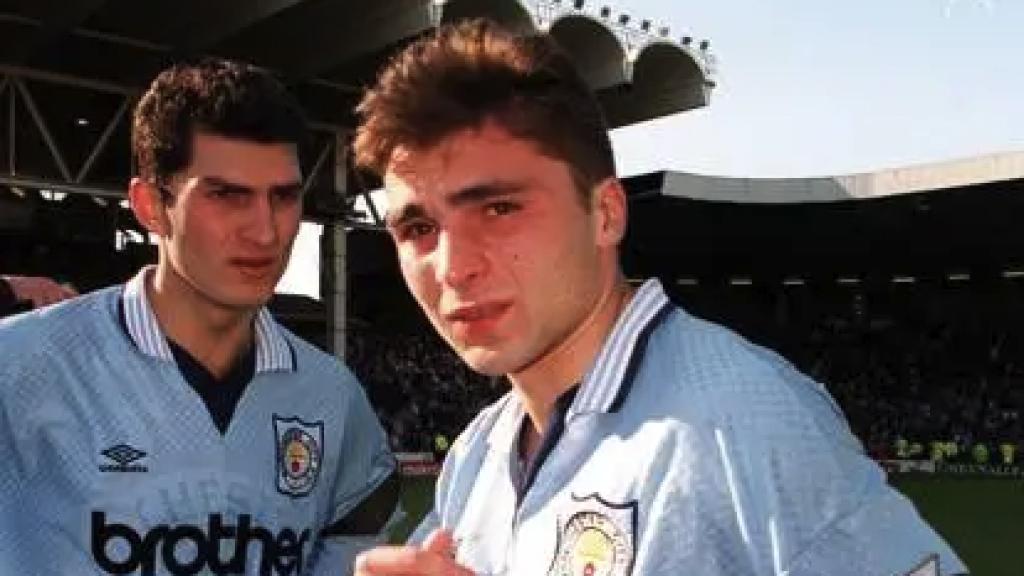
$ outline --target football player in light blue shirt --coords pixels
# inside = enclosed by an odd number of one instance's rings
[[[30,576],[122,574],[350,575],[355,553],[374,543],[396,508],[399,486],[384,434],[358,381],[336,359],[313,348],[276,323],[265,307],[285,269],[302,216],[303,180],[297,152],[309,136],[298,105],[271,76],[246,65],[213,61],[171,68],[157,78],[134,112],[133,146],[140,174],[129,187],[131,206],[140,223],[159,239],[159,261],[126,283],[0,322],[0,573]]]
[[[406,283],[435,327],[470,366],[482,373],[509,376],[512,392],[479,415],[453,445],[438,482],[434,507],[407,547],[381,547],[358,557],[357,575],[549,575],[854,576],[953,575],[967,571],[954,552],[888,484],[882,470],[866,454],[826,390],[778,356],[671,304],[659,283],[651,280],[634,292],[622,276],[618,250],[626,229],[627,199],[615,173],[612,149],[599,105],[566,55],[547,36],[517,37],[483,21],[450,26],[411,47],[388,68],[360,106],[363,118],[354,147],[359,163],[383,175],[389,200],[388,222]]]

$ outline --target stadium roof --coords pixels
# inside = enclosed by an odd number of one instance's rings
[[[624,253],[627,271],[640,276],[735,278],[769,278],[792,274],[830,278],[876,275],[886,278],[955,273],[993,276],[1024,268],[1024,237],[1019,232],[1019,215],[1024,213],[1024,154],[1002,154],[926,166],[917,166],[845,177],[783,180],[724,179],[674,173],[655,173],[626,180],[631,200],[631,224]]]
[[[633,195],[655,193],[667,196],[719,202],[780,204],[810,202],[824,202],[878,198],[888,196],[968,187],[986,183],[1024,179],[1024,152],[1009,152],[934,163],[912,165],[873,172],[826,177],[796,178],[745,178],[712,176],[670,171],[658,172],[627,179],[626,185]]]
[[[346,185],[336,181],[346,170],[338,134],[353,127],[353,107],[380,67],[401,45],[434,29],[439,23],[469,16],[489,16],[515,28],[546,31],[556,38],[575,58],[596,91],[613,126],[626,125],[708,105],[715,69],[707,42],[671,35],[667,27],[579,0],[0,0],[0,102],[5,110],[0,119],[6,170],[0,170],[0,183],[25,189],[50,189],[104,196],[121,195],[130,170],[126,116],[133,99],[156,73],[173,61],[207,54],[247,61],[277,72],[292,87],[321,133],[315,148],[306,152],[318,188],[330,197]],[[307,211],[314,217],[338,215],[337,199],[322,198]]]
[[[78,80],[99,87],[138,90],[172,60],[204,55],[216,55],[242,60],[275,70],[294,83],[314,119],[325,125],[347,128],[352,126],[351,110],[363,88],[397,47],[451,19],[487,15],[518,29],[546,30],[573,54],[598,93],[615,127],[707,105],[711,85],[709,53],[686,39],[671,38],[667,28],[644,21],[631,24],[631,16],[583,2],[551,0],[236,0],[0,0],[0,61],[10,71],[33,71],[44,77]]]
[[[623,251],[624,268],[631,276],[723,282],[753,279],[777,282],[798,278],[851,282],[953,276],[997,277],[1003,275],[1024,276],[1024,235],[1020,234],[1019,214],[1024,214],[1024,154],[1005,154],[928,166],[916,166],[870,174],[829,178],[781,180],[725,179],[662,171],[624,180],[630,199],[630,224]],[[394,253],[387,236],[375,232],[350,235],[349,264],[353,276],[398,273]]]

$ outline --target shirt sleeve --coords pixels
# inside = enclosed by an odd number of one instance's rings
[[[729,420],[720,429],[719,455],[731,480],[737,516],[748,526],[754,545],[752,563],[764,574],[852,576],[947,576],[968,574],[967,569],[944,539],[921,517],[913,504],[888,483],[883,469],[867,455],[847,425],[844,416],[823,386],[787,368],[755,375],[750,387],[762,393],[746,395],[745,418]]]
[[[388,529],[401,517],[399,502],[401,491],[401,481],[396,462],[389,448],[386,435],[360,386],[355,384],[357,391],[353,396],[345,423],[344,443],[336,487],[334,521],[321,530],[314,554],[312,575],[351,574],[356,555],[368,548],[386,542]]]

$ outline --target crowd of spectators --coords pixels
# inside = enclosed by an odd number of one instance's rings
[[[715,285],[677,286],[667,282],[674,300],[692,314],[722,323],[758,343],[774,349],[830,388],[856,433],[874,455],[884,458],[896,456],[900,441],[925,447],[917,456],[929,458],[929,447],[936,442],[958,444],[962,455],[981,442],[994,448],[1008,443],[1017,446],[1018,462],[1024,462],[1024,426],[1024,278],[988,281],[904,282],[879,285]],[[507,391],[506,382],[472,373],[423,319],[412,301],[394,305],[402,296],[376,294],[382,302],[365,321],[349,324],[347,361],[365,385],[398,450],[430,450],[438,433],[452,439],[481,408]],[[0,248],[9,270],[45,275],[57,259],[67,276],[82,293],[104,285],[102,278],[124,280],[149,256],[129,244],[118,259],[88,258],[89,245],[79,245],[74,259],[59,245],[17,243],[13,240]]]
[[[347,362],[367,388],[370,399],[391,437],[394,449],[415,452],[434,450],[434,439],[438,434],[453,439],[476,413],[507,390],[504,383],[472,372],[429,326],[420,323],[409,329],[377,327],[371,330],[354,323],[349,325]]]
[[[868,289],[861,286],[804,287],[796,286],[759,287],[755,286],[694,287],[673,293],[673,298],[691,313],[725,324],[750,339],[780,352],[796,365],[827,385],[865,445],[878,457],[893,458],[900,439],[927,447],[919,456],[928,458],[927,446],[936,441],[958,443],[966,454],[976,443],[1021,445],[1024,438],[1020,417],[1024,402],[1024,348],[1024,287],[1009,281],[989,284],[892,284]],[[350,328],[349,362],[364,381],[398,448],[408,450],[428,449],[434,434],[455,435],[479,409],[506,391],[506,384],[470,372],[425,323],[411,322],[402,330]]]

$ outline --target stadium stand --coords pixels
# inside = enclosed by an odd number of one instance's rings
[[[926,284],[892,285],[887,291],[855,287],[760,286],[750,285],[705,288],[676,286],[673,297],[691,313],[726,324],[752,340],[775,349],[828,386],[872,455],[880,459],[908,458],[932,459],[931,443],[957,444],[956,454],[943,454],[942,461],[974,461],[973,447],[981,443],[989,448],[989,461],[1018,464],[1024,438],[1020,417],[1024,404],[1024,366],[1017,360],[1024,356],[1024,314],[1020,288],[1010,283],[981,284],[966,282],[953,285]],[[407,302],[404,323],[376,320],[350,327],[349,362],[366,385],[399,450],[416,452],[428,450],[434,433],[456,434],[482,406],[505,392],[504,384],[470,373]],[[922,447],[916,454],[897,454],[900,437]],[[1002,444],[1016,445],[1013,459],[1005,462],[1000,454]]]
[[[895,190],[834,197],[770,202],[715,201],[711,199],[651,194],[683,176],[661,173],[629,179],[634,223],[624,253],[625,270],[633,277],[658,276],[675,300],[691,313],[719,322],[782,354],[828,386],[868,449],[877,458],[1002,465],[1021,464],[1024,436],[1019,416],[1024,405],[1024,368],[1018,359],[1024,356],[1024,247],[1015,231],[1024,179],[999,176],[989,181],[977,175],[963,179],[945,188],[940,180],[923,178],[934,190]],[[358,232],[351,238],[351,311],[361,319],[349,348],[353,367],[380,401],[381,414],[396,434],[396,448],[421,451],[436,430],[459,430],[483,404],[505,391],[502,385],[466,372],[429,327],[402,286],[388,239],[379,233]],[[793,191],[822,188],[795,181]],[[704,189],[691,183],[687,189],[695,197]],[[903,182],[920,185],[905,172]],[[986,165],[978,159],[957,165]]]

